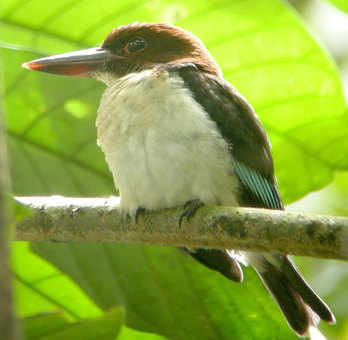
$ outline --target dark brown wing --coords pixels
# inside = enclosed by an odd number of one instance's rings
[[[193,65],[187,65],[176,70],[192,93],[194,97],[202,106],[216,124],[224,139],[229,143],[235,166],[235,172],[240,182],[240,191],[239,202],[241,206],[257,207],[273,209],[283,209],[283,204],[279,193],[274,175],[273,162],[270,150],[270,145],[265,131],[251,106],[229,83],[214,75],[200,71]],[[287,256],[280,255],[249,254],[248,259],[280,307],[291,327],[300,335],[306,334],[310,326],[315,324],[315,319],[312,310],[323,320],[330,322],[335,320],[333,315],[327,306],[308,285]],[[227,263],[216,265],[217,260],[226,261],[227,252],[221,251],[225,255],[220,257],[214,255],[214,259],[207,262],[207,258],[213,254],[209,254],[207,250],[199,250],[196,254],[197,259],[211,268],[220,271],[224,276],[229,277],[223,270],[228,269]]]
[[[229,143],[235,164],[235,171],[241,183],[240,200],[240,206],[258,207],[274,209],[283,209],[283,204],[275,182],[273,164],[268,137],[253,109],[239,92],[232,87],[229,83],[213,75],[199,71],[193,66],[186,67],[178,68],[177,71],[184,81],[186,86],[189,88],[197,102],[201,104],[212,120],[216,122],[217,126],[225,140]]]

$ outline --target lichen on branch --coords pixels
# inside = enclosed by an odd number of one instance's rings
[[[191,247],[240,249],[250,251],[279,253],[326,258],[348,260],[348,218],[299,213],[265,209],[206,206],[199,209],[194,217],[188,221],[184,220],[180,228],[178,221],[183,208],[175,208],[141,214],[136,224],[135,219],[122,216],[119,209],[119,197],[101,198],[73,198],[58,196],[48,197],[16,197],[17,201],[26,206],[32,211],[31,215],[16,224],[15,240],[28,241],[49,241],[72,242],[88,241],[97,242],[128,242]]]

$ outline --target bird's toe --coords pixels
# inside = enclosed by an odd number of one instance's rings
[[[185,216],[188,222],[194,215],[199,208],[204,205],[199,199],[193,199],[195,200],[190,200],[185,203],[184,205],[184,209],[182,213],[179,218],[179,225],[180,227]]]

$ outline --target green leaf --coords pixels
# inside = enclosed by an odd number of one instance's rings
[[[338,8],[347,13],[348,13],[348,4],[346,0],[325,0],[329,2]]]
[[[113,340],[116,338],[120,331],[124,321],[124,312],[122,308],[114,308],[114,309],[97,318],[81,320],[80,322],[70,323],[60,314],[44,314],[24,319],[24,327],[27,340],[70,340],[77,339],[92,340],[96,339],[101,340]]]
[[[137,331],[133,329],[126,327],[122,327],[121,333],[120,334],[117,339],[118,340],[163,340],[168,339],[164,337],[156,334]]]
[[[86,330],[100,323],[102,328],[106,330],[109,323],[113,325],[110,329],[111,334],[118,330],[114,327],[117,320],[121,323],[123,317],[123,313],[121,309],[117,309],[111,310],[111,313],[104,314],[90,299],[69,277],[47,262],[40,258],[30,250],[28,242],[15,242],[12,247],[13,252],[12,265],[14,273],[14,277],[17,308],[17,312],[22,318],[24,331],[28,340],[40,338],[45,335],[64,331],[72,325],[71,321],[75,321],[74,328],[74,332],[78,332],[80,326],[76,321],[81,322],[84,324],[87,320],[90,324],[85,328]],[[122,326],[122,330],[118,338],[122,340],[133,340],[137,339],[148,340],[159,340],[163,338],[155,334],[141,332]],[[71,333],[66,339],[79,339],[72,337]],[[115,305],[110,304],[110,309]],[[92,337],[93,340],[97,338]]]
[[[29,248],[29,243],[25,242],[14,242],[12,246],[12,270],[14,274],[14,280],[17,309],[17,314],[21,317],[27,317],[37,313],[48,312],[54,312],[58,309],[62,311],[66,317],[72,320],[77,320],[81,318],[101,316],[102,312],[88,296],[70,278],[55,267],[32,252]]]
[[[21,324],[23,331],[25,335],[27,340],[33,339],[37,339],[37,338],[50,333],[58,331],[66,327],[70,322],[65,318],[63,314],[59,312],[52,312],[50,313],[43,313],[29,317],[21,319]]]
[[[74,279],[103,310],[115,305],[124,304],[127,312],[127,325],[138,330],[160,334],[172,339],[187,339],[187,334],[199,339],[230,339],[232,333],[238,339],[297,339],[286,324],[275,303],[267,293],[256,274],[250,269],[245,270],[245,282],[241,284],[233,283],[220,275],[207,269],[190,258],[184,257],[178,250],[167,247],[156,247],[133,245],[109,244],[64,244],[34,243],[34,250]]]

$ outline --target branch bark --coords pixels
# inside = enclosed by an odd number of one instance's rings
[[[131,218],[122,217],[119,210],[119,197],[103,198],[70,198],[59,196],[50,197],[16,197],[17,201],[26,206],[32,211],[32,215],[17,223],[16,227],[15,240],[22,241],[59,241],[63,242],[96,241],[109,241],[143,243],[176,246],[237,249],[250,251],[282,253],[323,258],[339,259],[348,260],[348,218],[249,208],[240,208],[208,206],[200,208],[194,217],[188,221],[184,221],[180,228],[177,224],[182,208],[168,209],[156,212],[148,212],[140,216],[137,223]]]
[[[5,131],[4,123],[2,115],[1,98],[0,99],[0,339],[14,340],[18,338],[17,327],[13,311],[13,304],[10,269],[9,266],[10,262],[9,229],[10,221],[8,200],[10,183],[8,170]],[[1,73],[0,75],[0,83],[1,81]]]

